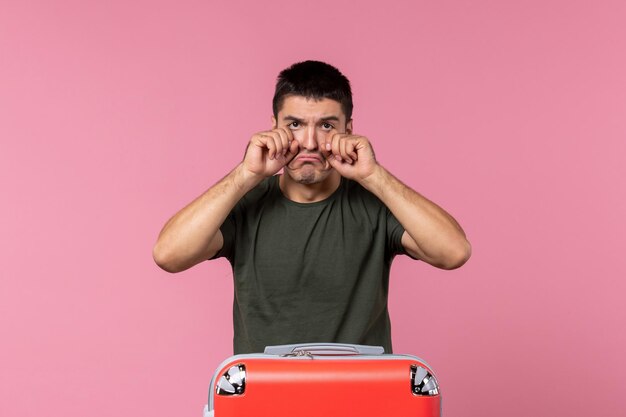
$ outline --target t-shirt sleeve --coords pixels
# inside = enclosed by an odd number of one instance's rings
[[[386,209],[387,223],[387,247],[389,248],[391,256],[394,256],[398,254],[403,254],[408,256],[414,259],[416,259],[407,252],[402,244],[402,237],[405,231],[404,227],[400,223],[391,212],[389,209]]]
[[[215,259],[221,257],[226,257],[233,265],[236,254],[237,240],[237,235],[238,227],[241,228],[243,224],[247,223],[249,207],[253,206],[270,191],[271,184],[270,181],[277,182],[276,177],[268,177],[250,191],[241,199],[237,202],[220,227],[223,238],[223,244],[222,249],[217,252],[211,259]]]
[[[223,245],[221,249],[212,257],[209,259],[214,259],[222,257],[226,258],[232,262],[234,256],[235,240],[236,226],[235,221],[234,208],[222,224],[219,229],[222,234],[223,238]]]

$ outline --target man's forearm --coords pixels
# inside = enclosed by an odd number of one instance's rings
[[[238,201],[250,190],[259,183],[262,177],[245,174],[240,164],[221,180],[173,216],[163,227],[153,250],[153,256],[156,263],[162,268],[170,272],[177,272],[187,269],[200,262],[214,255],[221,248],[222,242],[221,237],[217,232],[229,213]]]
[[[450,269],[460,266],[470,257],[471,248],[462,229],[455,219],[441,208],[404,184],[396,178],[381,165],[378,165],[373,174],[361,181],[362,185],[378,197],[387,206],[402,225],[412,240],[405,247],[410,254],[438,267]]]

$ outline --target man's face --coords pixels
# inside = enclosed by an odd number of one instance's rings
[[[284,173],[290,176],[294,181],[304,184],[310,184],[322,182],[329,176],[333,169],[321,153],[320,144],[325,143],[325,139],[335,133],[351,133],[352,127],[352,121],[347,121],[339,102],[326,98],[318,100],[301,96],[286,96],[278,113],[278,120],[272,115],[272,121],[275,127],[283,127],[292,131],[294,137],[300,145],[300,151],[284,169]]]

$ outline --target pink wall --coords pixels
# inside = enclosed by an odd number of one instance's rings
[[[216,181],[239,161],[250,134],[268,127],[274,78],[281,69],[300,59],[322,59],[336,65],[351,78],[355,94],[355,129],[372,140],[380,161],[408,184],[449,209],[464,226],[474,246],[473,259],[461,270],[444,272],[401,258],[393,266],[391,306],[396,351],[421,355],[435,368],[443,387],[446,416],[525,416],[530,415],[619,416],[626,408],[623,391],[626,313],[624,306],[626,183],[626,3],[622,1],[393,1],[364,3],[324,0],[313,3],[232,1],[2,1],[0,5],[0,258],[0,416],[199,416],[214,367],[231,352],[231,279],[228,264],[222,260],[173,276],[156,268],[150,255],[158,230],[169,216]]]

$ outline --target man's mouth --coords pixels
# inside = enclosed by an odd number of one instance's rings
[[[323,162],[323,158],[319,155],[317,154],[301,154],[296,157],[296,161],[297,160],[301,162]]]

